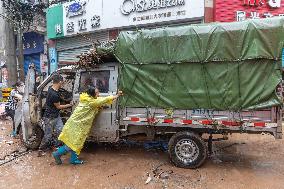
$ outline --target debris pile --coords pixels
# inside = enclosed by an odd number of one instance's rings
[[[83,53],[80,55],[76,57],[80,59],[79,60],[76,64],[77,66],[81,68],[82,67],[86,68],[91,67],[101,62],[101,55],[98,54],[96,48],[94,48],[90,49],[87,53]]]
[[[145,182],[145,185],[149,184],[151,181],[158,182],[162,181],[163,185],[163,188],[167,188],[167,184],[166,180],[170,178],[170,175],[174,173],[173,170],[163,170],[161,167],[166,164],[161,164],[152,169],[152,173],[147,172],[146,174],[147,178]]]
[[[22,156],[26,155],[31,152],[26,149],[19,149],[21,150],[16,150],[7,155],[6,155],[2,158],[0,158],[0,166],[1,166],[12,161],[17,159]]]
[[[89,68],[93,67],[98,64],[111,60],[115,59],[113,52],[114,46],[116,41],[114,40],[112,40],[105,43],[97,42],[91,42],[93,43],[92,47],[89,51],[85,52],[78,56],[76,57],[80,60],[75,64],[80,68]]]

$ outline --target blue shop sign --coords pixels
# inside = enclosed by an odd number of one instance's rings
[[[27,32],[29,33],[24,33],[23,38],[23,43],[24,55],[39,53],[43,53],[44,51],[44,36],[39,34],[35,32]]]

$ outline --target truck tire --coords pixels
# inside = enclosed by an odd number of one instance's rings
[[[171,138],[169,142],[169,153],[170,159],[173,163],[177,167],[193,169],[200,167],[204,162],[207,156],[207,148],[206,144],[202,138],[198,135],[191,132],[179,132],[174,135]]]
[[[37,150],[40,144],[43,137],[43,133],[44,134],[42,130],[39,126],[35,126],[34,130],[34,134],[26,141],[24,141],[23,136],[22,127],[20,127],[19,135],[20,137],[21,142],[22,142],[27,149],[36,150]]]

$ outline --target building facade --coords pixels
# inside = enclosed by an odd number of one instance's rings
[[[47,36],[49,40],[49,54],[50,72],[54,71],[58,66],[62,66],[72,64],[78,60],[75,56],[88,51],[94,42],[98,43],[102,46],[111,40],[116,39],[120,31],[127,30],[134,30],[142,28],[146,28],[167,27],[177,25],[186,25],[194,23],[204,23],[204,0],[195,0],[191,2],[184,0],[142,0],[144,1],[132,0],[80,0],[78,1],[73,1],[51,7],[47,12]]]

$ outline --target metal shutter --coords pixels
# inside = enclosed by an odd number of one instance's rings
[[[102,41],[108,41],[109,39],[109,35],[108,31],[104,31],[106,32],[100,32],[84,35],[86,37],[80,36],[68,37],[57,40],[56,47],[58,54],[58,61],[64,64],[64,62],[75,62],[79,60],[75,57],[82,53],[87,52],[91,47],[93,43],[93,42]]]

